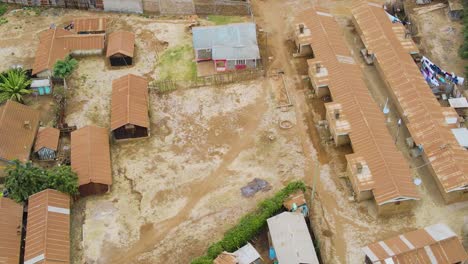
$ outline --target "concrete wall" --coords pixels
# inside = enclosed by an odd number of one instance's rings
[[[408,200],[406,201],[402,201],[398,203],[390,203],[382,205],[377,205],[378,213],[379,216],[389,216],[397,214],[405,213],[411,211],[411,210],[417,202],[418,201],[412,200]]]
[[[143,13],[143,5],[142,0],[104,0],[104,11],[122,12],[129,13]]]

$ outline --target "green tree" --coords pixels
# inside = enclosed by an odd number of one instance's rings
[[[53,70],[53,75],[56,77],[62,78],[64,79],[69,77],[76,68],[79,62],[75,59],[71,58],[71,56],[67,56],[64,60],[58,60],[55,64]]]
[[[20,163],[17,159],[11,165],[6,168],[6,172],[5,187],[9,192],[9,197],[18,202],[23,202],[27,200],[29,196],[42,190],[47,186],[46,182],[46,178],[43,172],[40,168],[35,167],[29,162],[25,164]]]
[[[78,195],[78,176],[71,170],[70,166],[60,166],[45,170],[41,168],[33,166],[31,162],[23,164],[16,159],[13,163],[6,168],[6,172],[5,187],[9,192],[10,197],[17,202],[23,202],[27,200],[29,196],[46,189],[54,189],[67,194],[74,195]]]
[[[0,75],[0,102],[3,102],[7,100],[13,100],[18,102],[23,103],[23,96],[31,93],[31,91],[26,88],[31,84],[31,80],[27,76],[25,71],[20,69],[11,69],[6,72]]]

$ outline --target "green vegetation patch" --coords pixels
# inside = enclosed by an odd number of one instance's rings
[[[230,16],[212,15],[208,15],[207,18],[207,20],[215,24],[216,25],[223,25],[227,24],[236,23],[246,22],[246,17],[236,16]]]
[[[4,15],[7,11],[8,9],[8,8],[7,4],[3,3],[0,3],[0,16]]]
[[[463,5],[464,7],[462,20],[463,24],[463,43],[459,49],[459,53],[460,57],[464,59],[468,59],[468,1],[463,1]],[[466,66],[465,69],[465,75],[468,79],[468,66]]]
[[[166,50],[160,55],[159,60],[157,67],[160,75],[158,79],[161,80],[192,80],[197,77],[197,73],[196,64],[194,61],[194,53],[193,49],[191,45],[186,44],[173,47]]]
[[[267,224],[267,219],[279,213],[282,209],[284,200],[291,194],[299,190],[301,190],[305,192],[306,188],[305,184],[301,181],[292,181],[285,188],[281,190],[272,197],[259,203],[257,210],[242,217],[238,224],[226,232],[222,240],[212,244],[208,249],[205,255],[192,260],[191,264],[212,264],[214,259],[221,253],[224,251],[233,252],[244,245],[259,233],[262,228]]]

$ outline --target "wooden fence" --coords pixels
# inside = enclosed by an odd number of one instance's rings
[[[207,86],[219,86],[246,81],[253,80],[261,77],[265,75],[264,69],[260,68],[259,69],[249,70],[235,71],[226,73],[222,73],[208,76],[198,77],[192,80],[174,80],[170,79],[166,80],[159,80],[151,82],[149,86],[150,91],[154,91],[158,93],[170,92],[179,89],[187,89],[200,87]]]

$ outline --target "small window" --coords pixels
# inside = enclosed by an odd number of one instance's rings
[[[246,60],[236,60],[236,65],[246,65]]]

